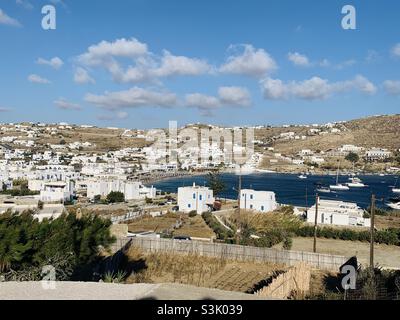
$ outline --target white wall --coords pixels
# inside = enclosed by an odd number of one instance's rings
[[[276,202],[275,193],[267,191],[257,191],[249,189],[241,189],[241,198],[240,205],[241,209],[249,210],[253,210],[261,212],[270,212],[276,210],[278,206]]]

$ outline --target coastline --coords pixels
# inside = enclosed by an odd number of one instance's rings
[[[159,182],[164,181],[188,177],[203,177],[208,175],[210,171],[196,172],[179,171],[177,172],[169,172],[153,174],[143,177],[137,177],[143,184],[148,185]],[[304,171],[275,171],[264,169],[256,169],[253,171],[247,171],[242,173],[243,176],[248,175],[266,174],[289,175],[297,175],[304,174]],[[329,177],[338,175],[336,171],[322,171],[318,172],[311,172],[310,175],[313,176],[329,176]],[[354,175],[360,176],[378,176],[382,173],[376,172],[358,172]],[[236,174],[236,170],[222,170],[218,172],[222,175],[229,174]],[[344,171],[339,174],[339,176],[350,176],[355,174],[350,171]],[[396,176],[396,173],[385,173],[385,176]]]

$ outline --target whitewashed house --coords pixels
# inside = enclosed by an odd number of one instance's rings
[[[213,205],[215,200],[213,195],[213,191],[207,187],[196,186],[194,182],[193,186],[187,187],[182,187],[178,188],[178,202],[179,210],[183,212],[188,212],[195,211],[199,214],[210,211]]]
[[[120,179],[114,180],[103,180],[87,181],[87,196],[89,199],[93,199],[97,196],[106,197],[109,193],[114,192],[120,192],[124,194],[126,201],[133,200],[142,200],[146,198],[152,199],[156,197],[156,188],[152,187],[148,187],[144,186],[141,182],[121,180]]]
[[[240,207],[241,209],[258,211],[259,212],[270,212],[276,210],[278,206],[274,192],[266,191],[257,191],[249,189],[242,189],[241,192]]]
[[[72,199],[74,192],[74,182],[72,181],[64,182],[59,181],[55,182],[48,182],[44,183],[43,188],[40,192],[40,200],[44,202],[60,202],[69,201]]]
[[[370,227],[370,219],[364,217],[364,210],[358,207],[357,204],[353,203],[339,201],[327,200],[319,200],[317,222],[318,224],[329,225],[352,226],[357,226]],[[314,205],[308,210],[307,215],[307,222],[314,224],[315,223],[316,205]]]

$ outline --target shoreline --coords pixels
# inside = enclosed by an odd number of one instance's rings
[[[210,171],[204,172],[194,172],[181,171],[177,172],[172,172],[153,174],[145,178],[138,178],[144,185],[149,185],[163,181],[171,180],[189,177],[203,177],[208,175]],[[268,170],[260,169],[255,170],[250,172],[246,172],[242,173],[242,176],[251,175],[271,174],[272,175],[299,175],[305,173],[300,171],[296,172],[284,172]],[[337,172],[332,171],[330,172],[325,172],[311,173],[311,176],[327,176],[331,177],[337,175]],[[380,176],[381,173],[361,172],[355,174],[355,176]],[[236,170],[224,170],[218,172],[222,175],[236,174]],[[340,177],[347,176],[351,176],[355,173],[346,171],[339,174]],[[392,176],[396,176],[396,173],[386,173],[384,177]]]

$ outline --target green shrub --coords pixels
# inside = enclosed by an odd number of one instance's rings
[[[197,216],[197,212],[193,210],[194,211],[189,212],[189,217],[191,217],[192,218]]]
[[[112,191],[107,195],[107,199],[108,203],[120,203],[125,201],[125,197],[123,193],[121,192],[116,192]]]

